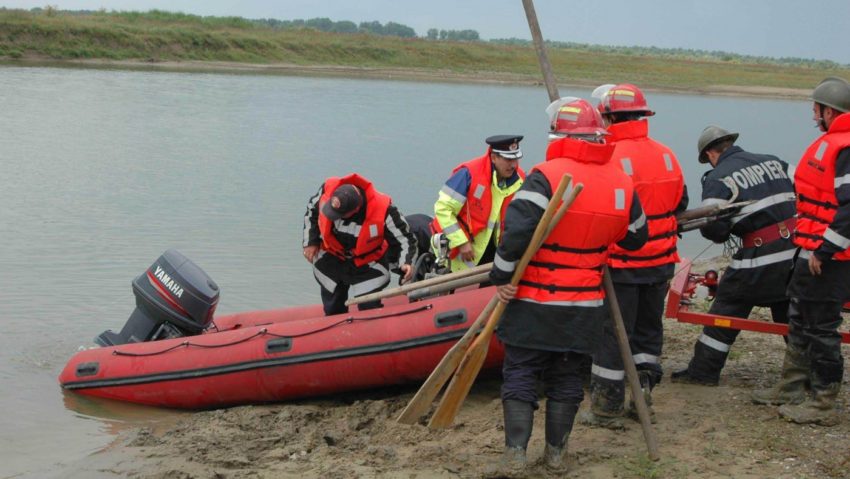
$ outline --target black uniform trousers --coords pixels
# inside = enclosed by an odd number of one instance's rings
[[[645,284],[621,283],[614,282],[614,287],[626,331],[628,335],[633,358],[638,372],[645,371],[644,376],[648,377],[650,389],[660,381],[663,373],[660,362],[663,340],[663,326],[662,322],[664,302],[668,287],[667,281]],[[591,390],[594,398],[594,407],[601,408],[610,413],[617,413],[622,410],[625,397],[625,370],[615,332],[613,318],[608,318],[605,323],[604,336],[593,358]]]
[[[810,363],[810,377],[812,390],[821,390],[831,384],[842,382],[844,370],[841,349],[841,336],[838,329],[842,322],[841,310],[844,303],[850,300],[850,261],[825,260],[821,267],[822,271],[819,276],[812,276],[808,268],[808,258],[801,254],[795,265],[794,273],[788,288],[788,294],[791,298],[789,313],[789,343],[804,352]]]
[[[575,352],[556,352],[513,346],[506,344],[503,365],[503,383],[501,393],[502,400],[514,400],[532,403],[536,409],[538,405],[537,382],[539,377],[543,377],[544,393],[547,398],[554,401],[578,404],[583,400],[583,392],[580,368],[583,359],[586,355]]]
[[[329,315],[347,313],[349,308],[344,304],[348,300],[349,290],[355,297],[379,291],[385,288],[391,279],[387,264],[386,258],[357,267],[351,259],[343,260],[324,251],[320,251],[313,264],[314,276],[321,287],[321,296],[325,314]],[[358,310],[379,308],[383,305],[380,300],[358,304]]]
[[[705,326],[694,347],[694,355],[688,366],[688,374],[696,379],[716,383],[725,364],[731,348],[740,332],[738,329],[724,328],[712,326]],[[753,308],[757,306],[770,307],[772,319],[775,323],[788,324],[788,316],[789,300],[765,304],[760,304],[740,298],[730,299],[719,296],[713,301],[708,313],[739,318],[748,318]]]

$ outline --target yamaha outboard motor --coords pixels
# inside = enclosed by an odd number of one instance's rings
[[[215,282],[199,267],[175,249],[169,249],[144,273],[132,281],[133,292],[136,297],[136,306],[120,333],[116,334],[109,329],[95,338],[95,342],[102,347],[137,342],[141,342],[200,334],[212,320],[219,298],[219,289]]]

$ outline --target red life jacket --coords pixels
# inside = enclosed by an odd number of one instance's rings
[[[793,238],[794,244],[807,250],[814,251],[822,244],[824,233],[834,219],[838,206],[838,202],[835,193],[835,164],[838,154],[842,149],[850,147],[850,113],[843,113],[835,119],[826,133],[812,143],[804,153],[796,169],[795,176],[796,204],[798,217],[796,224],[796,230]],[[850,261],[850,248],[833,255],[833,260]]]
[[[544,174],[551,185],[557,185],[565,172],[571,174],[575,183],[583,183],[584,189],[532,259],[522,277],[516,295],[520,299],[562,306],[601,306],[604,293],[602,282],[602,267],[606,262],[610,245],[624,238],[627,234],[634,191],[631,179],[609,160],[614,145],[590,143],[566,137],[550,143],[547,152],[547,161],[534,168]]]
[[[322,248],[340,259],[352,258],[356,266],[361,266],[381,258],[388,248],[388,244],[384,237],[387,210],[391,202],[390,197],[376,190],[370,182],[357,174],[352,174],[341,178],[333,177],[326,180],[319,203],[319,213],[318,224],[322,239]],[[366,211],[364,220],[353,251],[346,252],[332,232],[333,221],[328,218],[321,212],[323,206],[330,198],[334,190],[341,184],[351,184],[358,187],[365,193]]]
[[[628,251],[614,244],[611,249],[608,264],[614,268],[640,268],[656,266],[678,262],[677,245],[677,222],[675,216],[675,210],[681,200],[684,189],[684,177],[674,153],[666,146],[648,137],[648,123],[646,119],[637,121],[628,121],[609,125],[608,130],[611,135],[608,139],[615,147],[611,162],[631,177],[647,219],[649,235],[647,243],[637,251]]]
[[[493,167],[490,159],[491,149],[489,147],[485,155],[458,165],[452,172],[453,175],[462,168],[466,168],[472,177],[466,197],[466,201],[457,214],[458,224],[470,242],[476,235],[487,227],[492,207],[492,193],[491,188],[493,180]],[[512,193],[502,202],[500,214],[500,231],[502,231],[504,223],[503,219],[508,205],[513,197]],[[437,219],[435,217],[432,222],[432,232],[437,233],[443,230]],[[459,246],[450,250],[450,258],[455,258],[459,253]],[[517,171],[521,179],[525,178],[525,172],[518,166]]]

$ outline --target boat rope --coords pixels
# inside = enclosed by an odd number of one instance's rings
[[[682,272],[686,268],[692,266],[694,262],[698,259],[710,248],[715,244],[709,243],[706,247],[693,258],[688,260],[688,262],[683,264],[675,271],[673,276],[675,276]]]
[[[342,325],[358,322],[373,321],[387,318],[407,315],[429,310],[433,308],[433,304],[427,304],[410,310],[398,313],[390,313],[379,315],[363,317],[356,317],[350,316],[337,322],[314,330],[292,335],[284,335],[268,332],[268,328],[262,328],[252,335],[244,338],[226,343],[218,344],[202,344],[194,343],[188,340],[162,350],[158,351],[143,353],[137,353],[115,350],[111,353],[116,356],[145,357],[159,355],[181,348],[195,346],[193,347],[208,349],[227,347],[243,343],[258,337],[266,335],[278,338],[300,338],[320,333]]]

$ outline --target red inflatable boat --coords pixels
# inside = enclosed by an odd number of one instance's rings
[[[170,250],[133,283],[138,306],[120,335],[107,331],[95,340],[102,346],[75,353],[58,378],[63,388],[77,393],[156,406],[195,409],[268,402],[419,381],[427,377],[445,353],[464,333],[494,294],[494,288],[467,288],[448,295],[412,302],[403,296],[385,300],[383,308],[325,317],[320,305],[234,314],[212,319],[218,296],[218,287],[196,266],[174,250]],[[504,351],[495,339],[484,367],[499,367]]]

